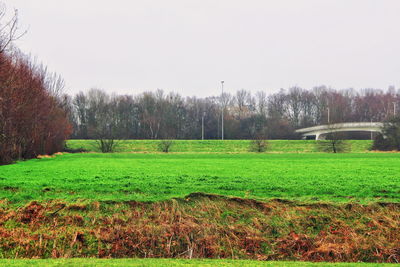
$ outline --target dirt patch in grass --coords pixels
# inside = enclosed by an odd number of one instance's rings
[[[4,186],[3,189],[4,190],[12,192],[14,192],[14,193],[18,191],[20,189],[18,187],[6,186]]]
[[[6,204],[0,208],[0,246],[4,258],[43,258],[76,257],[120,258],[131,257],[193,258],[220,258],[274,260],[280,260],[368,262],[387,262],[396,263],[400,261],[400,208],[398,204],[385,203],[365,205],[355,204],[298,203],[290,201],[276,200],[266,202],[199,193],[194,193],[184,198],[152,203],[130,202],[119,202],[65,203],[57,201],[43,202],[32,202],[21,208],[15,208]]]

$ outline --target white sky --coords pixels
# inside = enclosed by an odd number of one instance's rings
[[[400,87],[400,0],[192,0],[3,0],[11,12],[11,8],[18,8],[22,28],[28,28],[28,34],[16,44],[24,51],[37,57],[64,78],[70,93],[95,87],[117,92],[136,94],[143,91],[161,89],[178,92],[185,96],[206,96],[220,94],[220,80],[225,80],[225,88],[229,93],[244,88],[252,91],[265,90],[272,92],[295,85],[307,88],[322,84],[336,88],[386,88],[390,85]]]

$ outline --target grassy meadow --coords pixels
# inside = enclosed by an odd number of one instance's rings
[[[83,153],[81,154],[64,154],[52,158],[34,159],[0,167],[0,198],[7,199],[13,203],[22,204],[34,200],[61,199],[67,200],[130,201],[156,201],[174,198],[182,198],[193,192],[200,192],[263,200],[274,198],[281,198],[300,201],[359,202],[365,203],[379,201],[400,202],[400,153],[357,153],[339,154],[317,153],[241,153],[237,154],[217,153],[158,153],[154,154],[148,153]]]
[[[233,153],[244,153],[249,152],[250,140],[174,140],[171,148],[171,152],[210,153],[216,152]],[[274,153],[302,153],[317,152],[315,140],[269,140],[267,152]],[[116,152],[158,152],[158,146],[159,140],[122,140],[117,142]],[[74,149],[83,148],[89,151],[100,152],[97,146],[95,140],[68,140],[67,146]],[[352,153],[366,152],[370,150],[372,145],[372,140],[349,140],[350,148]]]
[[[269,141],[269,150],[265,153],[248,152],[249,141],[175,141],[171,154],[157,152],[158,141],[141,140],[120,141],[117,153],[66,153],[0,166],[0,259],[53,258],[78,258],[71,260],[0,260],[0,265],[19,266],[31,265],[52,266],[56,265],[77,266],[212,266],[216,264],[224,266],[310,266],[309,262],[293,262],[289,261],[396,262],[400,260],[398,246],[400,239],[399,211],[400,205],[400,153],[379,153],[369,152],[371,141],[351,141],[352,152],[339,154],[315,152],[315,141]],[[96,151],[93,140],[70,140],[67,146]],[[99,260],[94,258],[149,258],[184,258],[180,259],[115,259]],[[227,260],[183,260],[191,257],[221,259]],[[334,263],[315,263],[316,266],[336,266]],[[365,264],[344,263],[337,266],[359,266]],[[234,261],[239,259],[260,261]]]

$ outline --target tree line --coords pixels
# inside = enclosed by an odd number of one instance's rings
[[[298,139],[295,129],[328,123],[349,122],[390,121],[396,113],[400,113],[400,91],[392,87],[388,89],[336,90],[322,85],[308,90],[297,86],[271,94],[261,91],[255,93],[242,89],[233,94],[228,93],[203,98],[193,97],[184,97],[174,92],[166,93],[160,90],[132,95],[109,94],[100,89],[94,89],[71,96],[62,93],[65,84],[61,77],[48,71],[45,66],[39,64],[19,51],[12,43],[25,33],[19,31],[17,11],[10,20],[5,21],[5,7],[0,5],[0,164],[34,157],[40,154],[51,154],[63,149],[65,140],[69,138],[84,139],[98,139],[106,152],[115,139],[202,139],[221,139],[222,117],[223,113],[224,139],[247,139],[260,140],[260,145],[264,139]],[[382,135],[380,147],[387,149],[399,148],[398,137],[393,138],[390,146]],[[393,123],[386,126],[387,132],[400,136],[399,127],[392,129]]]
[[[166,93],[160,89],[155,92],[146,92],[135,95],[128,95],[108,94],[104,90],[94,89],[71,96],[65,96],[64,100],[73,128],[72,138],[81,139],[90,139],[99,137],[121,139],[201,139],[204,125],[204,139],[221,139],[221,114],[224,109],[224,139],[253,139],[261,134],[270,139],[295,139],[300,137],[295,134],[295,129],[322,124],[342,122],[357,122],[384,121],[393,116],[400,105],[400,90],[390,89],[337,90],[321,86],[309,90],[298,87],[294,87],[268,95],[264,90],[254,94],[246,90],[239,90],[234,94],[226,93],[222,95],[203,98],[191,97],[184,97],[175,93]]]
[[[10,163],[18,159],[34,158],[39,154],[51,154],[63,149],[64,142],[73,131],[63,104],[61,91],[64,85],[60,77],[47,71],[43,65],[37,63],[26,56],[13,46],[13,42],[23,34],[18,29],[17,25],[18,20],[17,13],[8,21],[4,21],[5,13],[5,7],[0,5],[0,164]]]

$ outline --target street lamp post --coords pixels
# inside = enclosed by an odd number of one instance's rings
[[[224,81],[221,81],[221,87],[222,91],[221,98],[222,107],[221,118],[221,137],[223,141],[224,139],[224,104],[223,100],[224,86]]]
[[[328,124],[330,124],[330,109],[328,106],[327,111],[327,116]]]
[[[204,122],[205,112],[203,112],[202,121],[202,140],[204,140]]]

